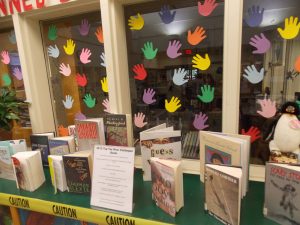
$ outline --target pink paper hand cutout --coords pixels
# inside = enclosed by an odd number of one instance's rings
[[[102,104],[105,108],[104,109],[105,112],[110,113],[111,111],[110,107],[110,103],[108,99],[107,98],[103,100]]]
[[[22,71],[17,67],[16,66],[13,70],[13,76],[16,77],[17,80],[22,80],[23,78]]]
[[[145,80],[147,76],[147,71],[145,69],[143,64],[138,64],[133,67],[133,72],[137,75],[133,77],[135,78],[133,79],[141,80]]]
[[[1,54],[2,59],[1,60],[5,65],[6,63],[6,65],[10,63],[10,58],[8,52],[9,51],[2,51]]]
[[[143,100],[144,103],[149,105],[157,101],[155,100],[157,99],[153,99],[154,95],[155,95],[155,91],[153,89],[149,88],[148,89],[144,89]]]
[[[170,58],[174,59],[182,55],[182,53],[178,53],[178,52],[182,45],[180,42],[180,41],[173,40],[175,41],[171,42],[173,41],[169,41],[169,43],[167,51],[167,56]]]
[[[78,85],[82,87],[85,87],[87,84],[87,79],[85,74],[82,74],[82,75],[78,73],[76,75],[76,80]]]
[[[143,113],[137,113],[139,114],[134,114],[134,123],[136,127],[140,128],[144,127],[147,123],[148,122],[144,122],[145,116]]]
[[[260,36],[256,35],[249,40],[252,40],[248,43],[251,45],[257,49],[251,53],[255,54],[263,54],[267,52],[270,48],[271,46],[271,42],[267,39],[263,33],[261,33]]]
[[[89,49],[85,48],[83,48],[80,55],[80,61],[84,64],[90,63],[92,61],[88,59],[90,58],[89,57],[91,56],[91,51]]]
[[[245,129],[242,129],[241,133],[244,135],[247,135],[251,137],[251,143],[255,142],[257,139],[261,138],[260,133],[261,135],[261,132],[257,127],[253,126],[251,126],[248,131],[245,131]]]
[[[204,0],[203,6],[199,0],[198,5],[198,11],[200,15],[205,16],[209,16],[218,5],[218,3],[215,3],[215,0]]]
[[[79,28],[78,29],[81,35],[83,36],[87,36],[89,32],[90,28],[90,25],[87,19],[83,19],[81,22],[81,24]]]
[[[289,125],[292,129],[299,130],[300,130],[300,121],[297,119],[293,119],[295,120],[291,120],[289,123]]]
[[[61,63],[59,68],[60,70],[59,71],[62,75],[66,76],[70,76],[71,72],[70,66],[68,63],[67,66],[63,63]]]
[[[267,99],[266,97],[262,100],[258,100],[258,104],[259,103],[261,107],[261,111],[258,110],[257,113],[266,118],[270,118],[274,116],[275,116],[276,112],[276,103],[274,100],[272,103],[271,99]]]
[[[205,125],[206,121],[207,121],[208,117],[207,115],[201,112],[199,114],[195,114],[195,117],[193,122],[193,126],[198,130],[202,130],[208,127],[209,127],[209,125]]]

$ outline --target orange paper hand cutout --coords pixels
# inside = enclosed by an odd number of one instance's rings
[[[104,43],[103,30],[101,26],[99,26],[96,31],[95,34],[99,42],[103,44]]]
[[[300,56],[298,56],[295,62],[294,67],[294,68],[296,72],[300,72]]]
[[[203,27],[197,26],[194,32],[193,31],[193,34],[191,30],[188,31],[188,35],[187,39],[189,44],[193,45],[197,45],[198,44],[208,36],[205,35],[205,31]]]
[[[65,126],[60,125],[58,128],[58,132],[60,137],[69,136],[69,133],[68,128],[63,127]]]

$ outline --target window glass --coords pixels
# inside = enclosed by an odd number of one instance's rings
[[[22,70],[19,57],[18,50],[15,33],[13,28],[2,30],[0,32],[0,56],[1,60],[0,65],[0,77],[1,75],[0,84],[0,88],[6,87],[10,90],[14,90],[16,94],[17,99],[26,100],[26,95],[24,85]],[[13,122],[10,124],[12,125],[9,130],[5,129],[1,129],[0,134],[0,140],[24,138],[28,140],[28,138],[31,132],[31,126],[29,114],[28,106],[21,106],[19,114],[20,119],[17,123]],[[1,127],[4,127],[1,121]]]
[[[205,4],[203,0],[199,9],[196,1],[178,1],[157,1],[128,6],[125,7],[125,12],[131,96],[133,118],[142,118],[144,123],[134,123],[134,136],[138,147],[139,132],[165,122],[169,126],[182,131],[183,157],[199,159],[198,130],[202,129],[214,131],[221,131],[222,105],[222,78],[223,56],[223,37],[224,1],[211,1]]]
[[[56,123],[57,126],[66,126],[74,124],[74,118],[96,117],[100,117],[104,114],[105,106],[101,103],[108,102],[108,93],[105,64],[104,44],[100,13],[99,11],[86,14],[77,15],[50,21],[42,21],[42,28],[44,49],[48,64],[48,71]]]
[[[286,113],[281,113],[282,109],[286,111],[288,107],[292,107],[295,115],[300,102],[300,60],[299,22],[298,18],[300,14],[299,10],[300,4],[299,0],[244,0],[244,21],[243,26],[242,49],[241,83],[240,104],[240,132],[251,135],[252,144],[251,151],[251,162],[255,164],[263,164],[270,159],[270,150],[274,150],[272,156],[273,159],[274,154],[280,156],[288,155],[288,158],[295,158],[292,154],[282,152],[292,152],[299,149],[300,139],[300,131],[294,126],[290,124],[291,120],[297,121],[296,115],[290,116]],[[287,118],[284,123],[283,118]],[[288,105],[283,105],[288,102]]]

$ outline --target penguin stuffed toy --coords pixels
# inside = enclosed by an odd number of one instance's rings
[[[282,107],[281,111],[281,115],[275,127],[273,140],[270,141],[269,146],[270,150],[276,150],[282,152],[291,152],[296,154],[300,154],[300,121],[299,121],[297,116],[299,115],[299,108],[297,104],[293,102],[286,102]]]

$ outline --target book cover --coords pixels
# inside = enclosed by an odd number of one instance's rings
[[[105,128],[106,132],[106,143],[107,145],[120,146],[129,146],[128,133],[129,131],[127,127],[128,126],[127,122],[126,115],[116,114],[109,114],[105,116],[104,121]]]
[[[42,161],[43,165],[48,165],[48,155],[50,154],[49,147],[49,137],[54,137],[54,136],[53,132],[51,136],[49,132],[49,136],[48,134],[42,135],[44,134],[32,134],[30,137],[32,151],[39,150],[41,153]]]
[[[12,147],[13,153],[13,154],[19,152],[27,151],[27,149],[26,140],[24,139],[20,139],[18,140],[9,140],[10,146]]]
[[[205,175],[205,210],[207,210],[209,214],[213,216],[220,221],[225,224],[230,225],[238,225],[240,216],[240,201],[241,195],[240,197],[241,190],[239,190],[240,186],[240,182],[238,178],[222,172],[223,171],[217,170],[206,166]]]
[[[16,180],[15,179],[12,162],[11,161],[11,152],[9,142],[0,142],[0,178],[12,180]]]
[[[69,148],[69,146],[68,141],[64,140],[60,140],[50,139],[49,141],[49,145],[50,155],[65,155],[70,153]]]
[[[88,157],[72,156],[68,156],[64,155],[63,158],[64,167],[66,176],[67,184],[69,192],[85,194],[90,194],[91,190],[91,179],[89,163]]]
[[[300,212],[299,214],[300,206],[300,167],[283,164],[267,163],[266,166],[265,196],[264,215],[280,224],[287,225],[295,225],[300,224]]]
[[[175,177],[174,170],[171,168],[167,166],[155,161],[151,161],[151,165],[152,187],[152,198],[155,202],[157,206],[170,215],[174,217],[175,217],[176,213],[175,191]]]

